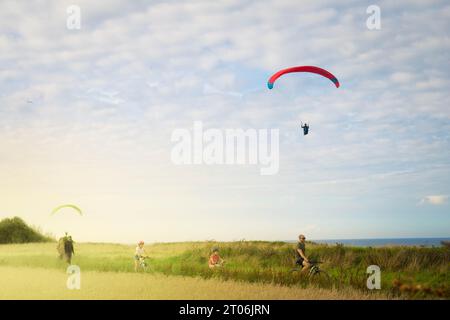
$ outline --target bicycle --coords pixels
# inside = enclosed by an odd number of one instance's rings
[[[145,260],[150,257],[144,256],[140,256],[139,259],[139,265],[141,269],[145,272],[147,271],[148,264],[147,263]]]
[[[307,275],[310,282],[317,283],[315,284],[330,285],[331,283],[331,278],[329,274],[324,270],[320,268],[319,264],[324,263],[320,261],[309,261],[310,267],[309,266],[309,271]],[[291,270],[291,272],[303,271],[303,266],[298,266]]]

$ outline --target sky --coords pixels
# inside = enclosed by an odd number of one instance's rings
[[[1,0],[0,5],[0,218],[20,216],[27,222],[57,236],[69,231],[77,241],[113,242],[211,240],[295,240],[300,232],[310,239],[430,237],[450,237],[450,95],[450,4],[446,1],[331,1],[255,0],[179,1]],[[195,121],[201,121],[205,128],[279,129],[279,173],[263,176],[256,165],[176,165],[171,161],[172,133],[179,128],[192,130]],[[296,65],[316,65],[331,71],[342,84],[338,90],[329,80],[308,74],[287,75],[277,81],[273,90],[266,89],[267,79],[277,70]],[[380,29],[367,28],[367,8],[374,3],[380,8]],[[67,28],[69,5],[80,7],[80,29]],[[53,207],[72,202],[85,212],[82,217],[69,210],[50,216]],[[310,123],[310,133],[304,137],[300,131],[300,120]]]

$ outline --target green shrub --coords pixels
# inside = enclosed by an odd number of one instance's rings
[[[13,218],[7,218],[0,221],[0,244],[24,243],[39,242],[48,242],[53,241],[50,237],[42,235],[40,232],[29,226],[21,219],[18,216]]]

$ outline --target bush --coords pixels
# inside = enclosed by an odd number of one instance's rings
[[[23,220],[18,217],[12,218],[7,218],[0,221],[0,244],[22,243],[41,242],[48,242],[53,241],[50,237],[42,235],[40,232],[27,225]]]

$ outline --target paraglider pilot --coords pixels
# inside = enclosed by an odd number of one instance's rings
[[[301,128],[303,129],[304,135],[307,135],[309,131],[309,126],[306,122],[303,126],[303,124],[301,124]]]

